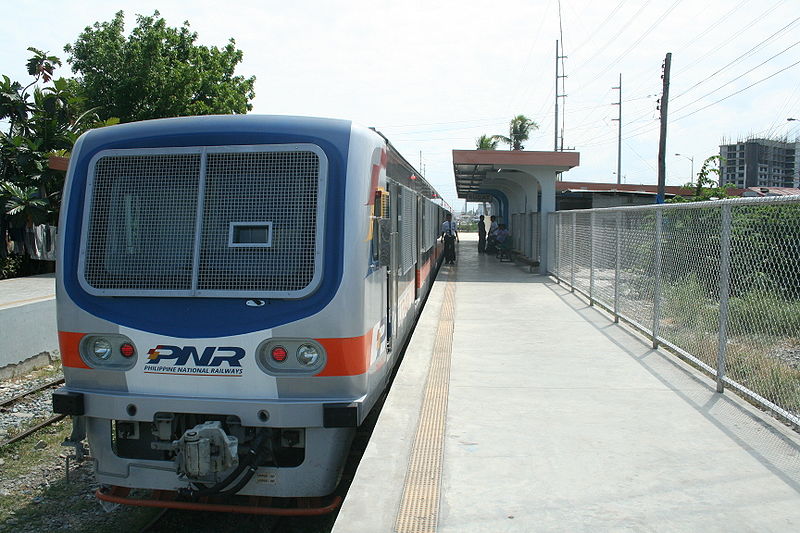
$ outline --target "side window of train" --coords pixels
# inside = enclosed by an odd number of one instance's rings
[[[382,212],[382,194],[380,190],[375,190],[374,200],[372,222],[372,262],[379,262],[380,258],[380,220]]]
[[[377,260],[380,266],[390,267],[391,235],[391,225],[389,217],[389,194],[387,191],[376,191],[375,202],[375,212],[373,231],[373,253],[378,255],[373,255],[373,260]]]

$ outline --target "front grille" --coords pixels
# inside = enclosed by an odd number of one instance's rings
[[[143,156],[110,156],[99,159],[95,165],[86,241],[85,280],[93,288],[113,291],[128,290],[187,291],[191,289],[192,275],[192,261],[200,164],[200,153],[188,154],[158,154]]]
[[[203,220],[199,276],[199,290],[211,290],[298,291],[310,284],[314,273],[316,234],[316,204],[319,175],[319,160],[315,153],[305,152],[212,154],[208,155],[205,195],[205,215]],[[271,221],[274,229],[270,247],[252,248],[236,248],[228,246],[230,221],[252,222]]]
[[[319,282],[322,257],[322,198],[325,190],[327,168],[324,153],[314,145],[273,145],[267,146],[126,150],[108,151],[97,156],[89,176],[83,238],[82,284],[89,293],[103,295],[233,296],[295,298],[310,294]],[[268,229],[271,238],[263,243],[232,243],[233,227],[258,227],[264,235]]]

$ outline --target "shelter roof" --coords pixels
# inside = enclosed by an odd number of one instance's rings
[[[528,167],[532,172],[536,167],[559,171],[560,173],[579,165],[580,154],[576,152],[505,151],[496,150],[453,150],[453,161],[457,192],[460,198],[471,198],[480,190],[488,174],[503,171],[518,172],[520,167]]]

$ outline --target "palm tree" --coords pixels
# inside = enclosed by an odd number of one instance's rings
[[[40,197],[39,190],[35,187],[29,186],[24,188],[10,182],[2,182],[0,185],[0,200],[5,202],[4,209],[5,213],[17,227],[32,227],[37,224],[41,224],[46,220],[48,212],[48,202]]]
[[[521,142],[528,140],[530,132],[539,128],[539,124],[523,115],[518,115],[510,120],[510,137],[500,135],[494,136],[510,146],[512,150],[523,150],[524,146]]]
[[[496,150],[497,146],[501,140],[497,135],[491,136],[483,135],[476,140],[476,149],[481,150]]]

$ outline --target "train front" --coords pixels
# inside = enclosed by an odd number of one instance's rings
[[[361,303],[368,298],[363,269],[347,276],[345,260],[370,254],[362,234],[370,217],[350,216],[366,206],[367,186],[345,186],[348,179],[369,182],[369,166],[360,176],[351,160],[355,152],[369,158],[378,142],[362,132],[358,141],[349,122],[306,118],[241,116],[168,119],[111,127],[89,132],[78,141],[71,159],[60,222],[57,296],[59,335],[66,385],[54,395],[54,410],[72,415],[79,425],[72,440],[79,440],[84,425],[100,484],[181,492],[188,499],[223,494],[288,497],[329,495],[334,489],[355,428],[369,409],[369,367],[374,361],[377,330]],[[345,216],[346,205],[359,205]]]

